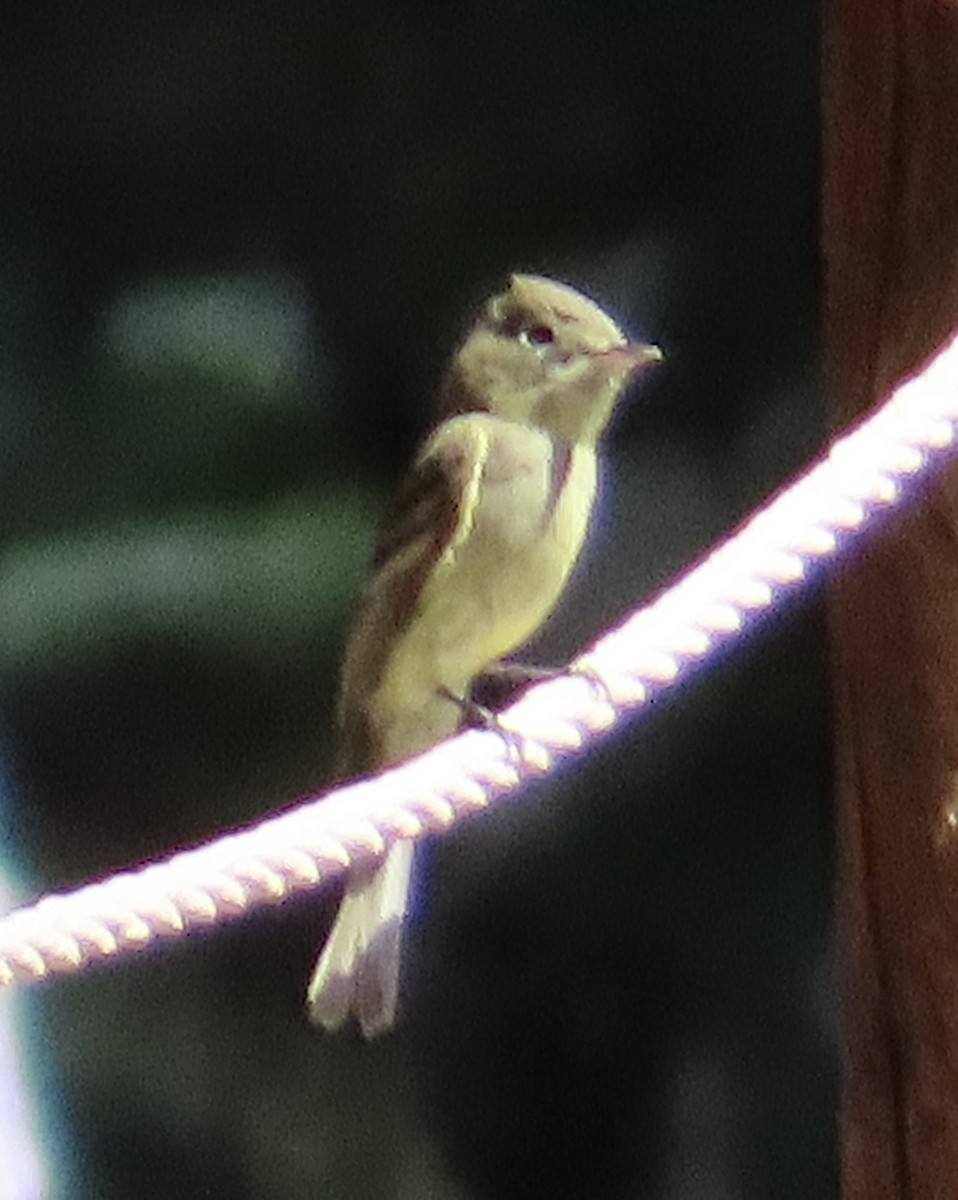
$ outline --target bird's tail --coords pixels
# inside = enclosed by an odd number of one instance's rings
[[[328,939],[314,969],[306,997],[310,1021],[332,1032],[340,1028],[351,1015],[356,1017],[367,1039],[389,1030],[395,1022],[398,995],[402,925],[407,907],[414,847],[412,842],[402,841],[393,845],[373,874],[351,882]]]

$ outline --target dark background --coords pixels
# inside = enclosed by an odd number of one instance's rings
[[[14,799],[4,839],[32,870],[33,890],[62,888],[201,840],[283,805],[325,780],[338,654],[363,576],[377,515],[428,419],[431,382],[474,305],[516,268],[556,275],[592,293],[631,330],[662,344],[669,361],[617,415],[594,536],[565,604],[536,647],[542,661],[559,662],[704,549],[815,452],[823,439],[817,354],[817,9],[808,3],[563,2],[532,4],[158,2],[126,9],[93,3],[6,5],[0,20],[0,723]],[[43,1086],[72,1127],[72,1153],[54,1144],[56,1199],[622,1196],[682,1200],[835,1196],[833,1018],[828,955],[828,765],[822,624],[814,596],[775,620],[592,756],[430,849],[409,956],[403,1031],[374,1046],[316,1035],[303,1021],[302,992],[332,901],[319,895],[35,991],[35,1016],[53,1066]]]

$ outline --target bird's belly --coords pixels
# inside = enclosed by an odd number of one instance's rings
[[[467,530],[447,548],[420,597],[416,612],[392,648],[373,695],[363,704],[374,760],[381,765],[418,752],[455,730],[462,714],[445,693],[463,696],[474,678],[494,662],[520,648],[537,631],[556,604],[578,556],[586,532],[595,485],[595,461],[593,453],[574,454],[563,470],[552,460],[547,439],[531,432],[525,458],[517,469],[514,457],[501,471],[497,461],[484,474],[482,499]]]
[[[457,583],[458,600],[440,594],[435,601],[434,626],[439,633],[436,649],[443,656],[461,660],[461,671],[468,680],[495,660],[518,648],[532,636],[554,607],[568,573],[568,556],[559,553],[551,538],[545,538],[537,544],[511,548],[508,559],[492,571],[488,565],[498,547],[494,547],[487,556],[478,552],[462,562]]]
[[[499,570],[494,583],[480,571],[464,570],[453,595],[437,595],[427,621],[414,622],[393,653],[369,711],[372,722],[389,746],[398,738],[404,758],[412,740],[422,749],[454,731],[461,715],[443,690],[454,696],[466,695],[471,680],[494,662],[528,641],[553,607],[563,580],[535,553],[525,559],[525,571]],[[397,729],[398,716],[409,729]],[[390,760],[394,757],[389,747],[384,748]]]
[[[522,646],[537,631],[556,604],[581,547],[588,518],[588,506],[560,504],[547,522],[531,523],[500,521],[493,516],[484,523],[480,521],[450,569],[448,579],[438,579],[422,598],[422,619],[413,621],[392,658],[387,674],[397,679],[437,681],[458,695],[465,691],[470,681],[490,664]]]

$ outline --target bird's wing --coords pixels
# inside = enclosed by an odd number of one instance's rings
[[[471,531],[490,443],[489,418],[471,414],[446,420],[426,443],[390,505],[378,535],[374,555],[374,573],[348,643],[344,659],[338,720],[343,740],[343,771],[350,774],[370,767],[370,747],[365,744],[363,709],[376,688],[396,644],[416,616],[423,591],[436,570],[454,562],[456,551]]]
[[[491,440],[486,417],[464,416],[445,422],[431,437],[400,486],[379,531],[375,547],[372,592],[386,581],[399,587],[390,588],[395,631],[402,631],[413,616],[425,583],[438,565],[450,562],[472,528]]]
[[[377,573],[413,550],[424,559],[425,571],[468,533],[490,445],[489,419],[470,415],[444,422],[426,443],[400,487],[378,534],[373,565]]]

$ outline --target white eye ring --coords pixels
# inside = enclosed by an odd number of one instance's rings
[[[546,325],[537,325],[530,329],[523,329],[518,332],[517,339],[520,343],[533,349],[540,353],[554,342],[554,332]]]

